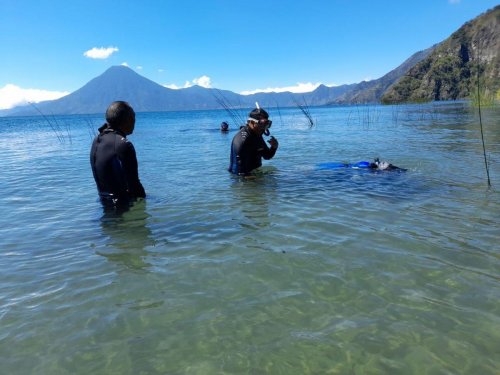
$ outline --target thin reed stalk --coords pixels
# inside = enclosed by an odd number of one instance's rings
[[[488,187],[491,187],[491,184],[489,172],[489,167],[487,159],[486,152],[484,136],[482,120],[481,105],[480,87],[479,78],[479,70],[478,68],[477,77],[477,83],[478,109],[480,128],[483,152],[485,166],[487,177],[487,181]]]
[[[280,107],[277,101],[275,101],[276,105],[276,109],[277,109],[280,120],[281,127],[282,125],[283,127],[283,123]]]
[[[54,133],[61,144],[64,143],[64,136],[57,122],[58,121],[53,122],[43,113],[41,111],[34,103],[30,102],[28,102],[42,117],[49,125],[51,129]]]
[[[88,133],[90,137],[91,141],[92,140],[96,137],[97,133],[96,129],[95,128],[90,120],[88,116],[84,118],[85,119],[87,126]]]
[[[303,97],[304,104],[300,104],[299,102],[295,100],[295,103],[296,105],[301,111],[306,118],[308,122],[309,126],[309,128],[312,128],[314,126],[314,122],[312,117],[310,111],[309,107],[305,99],[305,97]]]
[[[230,117],[236,126],[245,124],[246,120],[244,116],[237,110],[232,106],[224,95],[220,90],[215,89],[213,92],[214,97],[217,102],[226,112]],[[241,102],[239,106],[241,108]]]
[[[488,189],[491,187],[491,183],[490,179],[489,168],[486,152],[483,127],[482,120],[481,105],[480,82],[480,76],[481,68],[480,59],[481,53],[479,41],[477,41],[477,70],[476,74],[477,92],[477,103],[479,118],[480,129],[484,160],[487,178]]]

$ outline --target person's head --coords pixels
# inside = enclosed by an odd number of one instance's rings
[[[228,131],[229,127],[228,123],[224,121],[224,122],[221,123],[220,127],[221,131]]]
[[[272,126],[272,122],[269,118],[269,114],[265,110],[261,108],[256,108],[250,112],[248,117],[247,124],[253,132],[260,135],[265,134],[270,134],[268,129]]]
[[[127,102],[123,101],[116,101],[111,103],[106,112],[106,120],[109,125],[114,129],[118,129],[123,131],[127,135],[132,134],[135,126],[135,113],[131,106]]]

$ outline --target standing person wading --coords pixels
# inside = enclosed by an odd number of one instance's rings
[[[249,117],[245,126],[242,126],[238,132],[233,138],[231,148],[230,164],[228,169],[231,173],[244,176],[248,176],[250,172],[262,165],[262,158],[269,160],[274,156],[278,148],[278,142],[273,136],[267,141],[270,145],[269,148],[263,138],[263,135],[269,135],[269,129],[272,123],[267,112],[259,107],[257,103],[257,107],[249,113]]]
[[[146,196],[145,191],[139,179],[138,172],[138,164],[133,144],[125,137],[133,133],[135,125],[135,112],[128,103],[121,101],[116,101],[109,106],[106,112],[106,123],[99,129],[99,133],[93,141],[90,154],[90,163],[101,201],[107,207],[128,206],[132,201]]]

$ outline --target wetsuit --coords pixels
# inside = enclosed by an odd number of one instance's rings
[[[262,164],[261,158],[269,160],[276,154],[276,149],[267,146],[262,136],[254,134],[249,128],[248,126],[242,126],[233,139],[231,149],[230,165],[228,169],[230,173],[241,175],[248,175],[253,170],[261,166]]]
[[[90,157],[90,161],[94,177],[101,200],[105,205],[121,205],[126,204],[135,199],[141,197],[145,197],[145,191],[139,179],[138,172],[138,166],[135,149],[131,142],[128,141],[125,134],[120,130],[114,130],[106,124],[99,129],[99,133],[94,140],[91,148]]]
[[[329,169],[351,168],[354,169],[367,169],[379,171],[407,171],[406,169],[398,167],[385,161],[381,161],[377,158],[374,162],[363,161],[352,164],[351,163],[333,162],[321,163],[317,164],[318,169],[322,170]]]

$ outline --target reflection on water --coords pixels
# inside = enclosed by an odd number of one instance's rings
[[[149,254],[148,249],[155,246],[155,241],[148,226],[148,220],[150,217],[146,210],[146,200],[141,199],[129,208],[115,209],[103,208],[104,213],[100,220],[102,233],[108,240],[104,248],[96,251],[97,254],[105,257],[109,260],[120,264],[131,270],[138,271],[146,271],[151,266],[146,259]]]
[[[276,190],[277,184],[276,169],[272,167],[265,167],[256,171],[254,176],[247,178],[230,176],[233,181],[231,185],[230,195],[231,203],[230,205],[233,215],[240,217],[237,224],[243,228],[255,231],[269,227],[271,220],[271,211],[277,207],[273,202],[276,198]]]

